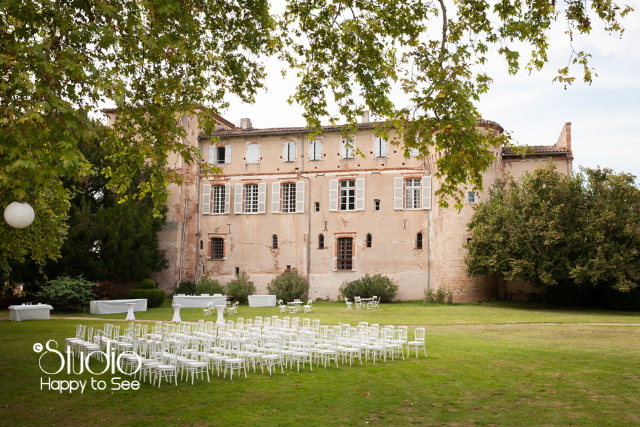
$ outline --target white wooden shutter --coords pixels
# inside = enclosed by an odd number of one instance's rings
[[[272,185],[272,207],[271,212],[274,213],[279,213],[280,211],[280,183],[278,182],[273,182]]]
[[[210,214],[211,210],[210,211],[211,199],[211,185],[209,184],[204,184],[203,187],[202,208],[202,214]]]
[[[243,198],[243,186],[240,182],[235,184],[234,199],[234,213],[237,214],[241,214],[242,212]]]
[[[216,162],[215,159],[215,152],[216,152],[215,148],[216,148],[214,144],[211,144],[209,147],[209,151],[208,164],[213,164]]]
[[[231,145],[227,145],[225,148],[225,163],[229,164],[230,162],[231,164]]]
[[[380,139],[382,138],[374,136],[373,140],[374,150],[374,157],[381,157],[380,143]]]
[[[356,181],[356,210],[361,211],[365,210],[365,178],[357,178]]]
[[[296,213],[304,213],[305,193],[305,182],[303,181],[299,181],[297,182],[296,183]]]
[[[394,210],[403,210],[403,189],[404,181],[403,177],[394,177]]]
[[[332,179],[329,183],[329,211],[338,211],[338,180],[336,179]]]
[[[229,215],[230,211],[230,207],[231,193],[230,195],[231,189],[231,185],[229,184],[225,184],[225,193],[224,198],[225,196],[224,203],[224,213]]]
[[[431,182],[432,176],[424,176],[422,179],[422,209],[431,209]]]
[[[295,161],[296,159],[296,146],[295,142],[291,141],[288,141],[283,144],[283,151],[282,158],[283,156],[283,161],[288,162]]]
[[[322,140],[312,140],[310,146],[311,160],[321,160],[323,155],[323,145]]]
[[[266,182],[262,182],[258,184],[258,213],[263,214],[266,212]]]
[[[380,137],[380,157],[387,157],[388,155],[388,141],[384,138]]]

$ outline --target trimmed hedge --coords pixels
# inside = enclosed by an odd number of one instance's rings
[[[129,292],[129,298],[134,299],[146,298],[149,302],[147,304],[148,308],[156,308],[161,306],[164,301],[166,297],[166,291],[162,289],[134,289]]]
[[[156,289],[156,282],[150,279],[144,279],[140,284],[139,288],[142,289]]]
[[[225,287],[226,293],[234,299],[232,300],[242,303],[247,303],[249,295],[255,294],[256,290],[255,286],[253,282],[249,280],[248,276],[243,272],[239,273],[235,279],[228,283]]]
[[[224,286],[221,285],[217,279],[211,279],[207,276],[203,276],[198,283],[195,291],[196,295],[207,294],[211,295],[216,294],[224,294],[225,292]]]
[[[272,280],[267,286],[267,292],[272,295],[276,295],[277,299],[287,302],[296,299],[306,299],[307,297],[310,286],[308,280],[304,277],[294,268],[287,270]]]

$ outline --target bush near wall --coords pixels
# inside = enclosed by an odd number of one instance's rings
[[[195,293],[196,295],[207,294],[211,295],[216,294],[224,294],[225,290],[224,286],[220,284],[218,280],[214,279],[210,279],[208,276],[203,276],[199,281],[196,287]]]
[[[197,287],[196,283],[189,281],[181,281],[175,291],[174,290],[174,295],[181,294],[192,295],[196,293],[196,287]]]
[[[267,286],[267,292],[271,295],[276,295],[277,299],[287,302],[297,299],[306,299],[307,297],[310,286],[308,280],[304,277],[294,268],[283,271],[284,272],[272,280]]]
[[[255,286],[253,282],[249,280],[248,276],[243,272],[239,273],[235,279],[228,283],[225,287],[227,295],[231,296],[233,300],[242,303],[247,303],[249,295],[255,294],[256,290]]]
[[[392,301],[399,287],[389,277],[378,274],[372,276],[366,273],[366,275],[353,281],[343,283],[339,288],[339,292],[341,299],[344,298],[351,300],[356,296],[368,298],[375,296],[380,297],[380,302],[387,303]]]
[[[156,308],[161,306],[164,301],[166,297],[166,291],[162,289],[134,289],[129,292],[129,298],[134,299],[147,299],[147,308]]]
[[[156,282],[150,279],[144,279],[140,284],[139,288],[142,289],[156,289],[157,287]]]

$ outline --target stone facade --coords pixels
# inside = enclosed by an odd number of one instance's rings
[[[153,278],[169,292],[182,280],[198,281],[203,274],[227,284],[240,271],[245,272],[256,285],[258,293],[266,293],[267,283],[287,268],[296,268],[310,280],[310,298],[337,299],[339,285],[369,273],[390,276],[399,286],[397,300],[423,299],[425,290],[442,286],[452,291],[455,301],[480,301],[509,295],[509,285],[485,278],[468,278],[464,266],[465,244],[470,236],[466,226],[477,203],[483,200],[484,192],[468,194],[463,210],[440,208],[434,195],[440,184],[435,176],[435,158],[405,157],[403,149],[374,136],[374,124],[361,123],[351,141],[346,141],[338,127],[324,127],[322,134],[312,139],[305,128],[281,128],[253,129],[247,118],[237,128],[221,117],[215,135],[200,135],[195,119],[185,117],[183,123],[188,132],[189,142],[200,147],[203,160],[220,168],[221,174],[203,177],[199,165],[184,165],[176,158],[173,163],[184,179],[183,186],[172,186],[167,223],[160,234],[161,246],[171,266]],[[548,161],[554,162],[559,170],[571,172],[570,123],[566,123],[556,145],[531,147],[530,153],[523,157],[501,148],[495,149],[496,161],[484,175],[486,185],[507,173],[516,177]],[[503,132],[495,122],[480,121],[479,126],[487,132]]]

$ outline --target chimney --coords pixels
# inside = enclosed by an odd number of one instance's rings
[[[251,130],[253,129],[251,121],[249,118],[241,118],[240,121],[240,128],[244,130]]]
[[[362,116],[362,118],[361,123],[365,124],[370,122],[370,113],[368,110],[364,110]]]
[[[571,140],[571,122],[566,122],[557,141],[555,145],[561,147],[565,148],[570,154],[572,153]]]

